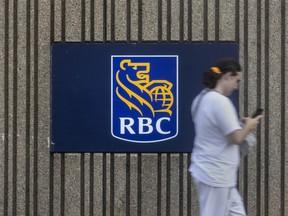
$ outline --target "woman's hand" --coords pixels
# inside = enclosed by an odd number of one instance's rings
[[[243,118],[241,119],[244,125],[245,126],[241,129],[237,130],[233,132],[227,136],[229,142],[233,144],[241,144],[246,137],[250,131],[256,128],[260,122],[260,121],[263,116],[261,115],[254,118],[249,117]]]
[[[263,115],[261,115],[254,118],[248,117],[246,117],[241,119],[241,120],[244,124],[244,127],[247,127],[247,129],[252,130],[256,128],[257,128],[258,125],[263,117]]]

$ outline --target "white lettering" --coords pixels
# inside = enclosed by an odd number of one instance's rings
[[[156,123],[156,130],[161,134],[169,134],[172,132],[170,131],[163,131],[161,128],[161,123],[163,120],[170,121],[170,118],[164,117],[159,119],[158,119]]]
[[[139,134],[149,134],[153,132],[153,126],[151,126],[152,120],[153,119],[148,118],[144,118],[140,117],[139,119],[138,117],[139,125]],[[144,131],[144,127],[148,128],[148,130],[146,131]],[[146,123],[143,122],[145,121]]]
[[[169,121],[170,123],[170,118],[166,117],[161,118],[156,121],[156,125],[155,123],[153,124],[152,118],[140,117],[138,119],[138,133],[141,134],[150,134],[154,131],[154,126],[157,131],[158,133],[163,134],[169,134],[171,133],[170,129],[169,131],[164,131],[161,126],[163,121]],[[135,123],[133,118],[125,117],[121,117],[120,120],[120,134],[125,134],[126,130],[127,131],[131,134],[135,134],[135,130],[133,130],[134,123]]]
[[[135,134],[135,133],[131,126],[134,125],[134,120],[131,118],[127,118],[123,117],[125,118],[120,118],[120,132],[121,134],[125,134],[125,129],[127,129],[130,133],[131,134]],[[126,120],[128,121],[128,124],[125,124]]]

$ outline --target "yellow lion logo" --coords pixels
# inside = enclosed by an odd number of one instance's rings
[[[151,111],[154,118],[156,112],[166,112],[171,116],[173,112],[169,109],[173,106],[174,98],[173,94],[171,91],[173,84],[166,80],[150,80],[150,63],[146,62],[131,62],[131,59],[125,59],[120,62],[120,68],[116,74],[116,80],[119,86],[120,87],[116,87],[116,93],[120,100],[121,100],[128,106],[130,110],[135,109],[143,116],[143,114],[141,110],[141,106],[147,106]],[[134,99],[132,103],[132,98],[137,100],[135,101]],[[121,88],[123,91],[119,92]]]

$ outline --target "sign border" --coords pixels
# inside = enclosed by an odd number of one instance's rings
[[[154,143],[161,142],[172,139],[178,136],[178,132],[179,126],[178,128],[179,121],[178,117],[179,109],[178,103],[179,97],[179,55],[111,55],[111,101],[110,110],[111,108],[111,134],[114,138],[134,143]],[[153,57],[151,58],[160,57],[176,57],[176,81],[177,85],[176,92],[177,97],[176,104],[176,134],[171,137],[163,139],[150,141],[143,141],[126,139],[118,136],[114,135],[113,130],[113,86],[113,58],[115,57],[140,57],[138,58],[145,57]]]

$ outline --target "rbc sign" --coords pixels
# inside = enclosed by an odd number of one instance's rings
[[[203,89],[202,80],[202,73],[223,57],[232,57],[238,60],[238,44],[227,42],[215,43],[139,43],[135,44],[119,43],[53,43],[51,49],[52,62],[51,73],[51,126],[50,149],[52,153],[63,152],[75,153],[82,152],[95,152],[136,153],[140,152],[151,153],[165,152],[178,153],[183,152],[187,153],[192,151],[194,136],[194,131],[190,109],[193,98]],[[237,106],[238,95],[234,94],[231,99]]]
[[[111,127],[112,135],[116,138],[127,141],[141,143],[149,143],[167,140],[177,136],[178,128],[178,56],[163,55],[161,56],[146,56],[112,56],[111,59],[111,90],[112,94],[111,99]]]

